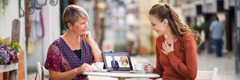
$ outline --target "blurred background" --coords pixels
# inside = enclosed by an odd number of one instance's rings
[[[166,3],[171,5],[178,14],[180,19],[189,25],[193,29],[197,31],[201,34],[202,42],[198,49],[198,71],[212,71],[216,66],[218,70],[217,80],[239,80],[240,78],[239,71],[240,55],[240,45],[239,41],[240,33],[240,0],[0,0],[0,37],[4,39],[11,36],[12,30],[12,22],[15,18],[20,21],[19,43],[24,51],[24,79],[28,79],[31,80],[35,78],[35,74],[37,70],[36,62],[39,62],[44,65],[46,58],[49,45],[67,31],[67,29],[61,19],[62,14],[67,5],[74,4],[82,7],[89,13],[89,31],[91,31],[93,37],[98,44],[102,52],[107,52],[111,51],[116,52],[128,52],[131,56],[133,63],[150,63],[155,66],[156,62],[155,55],[155,41],[157,34],[153,31],[151,31],[151,25],[148,18],[148,12],[153,5],[157,3]],[[223,53],[223,57],[217,58],[214,50],[213,41],[210,36],[209,27],[212,21],[211,17],[215,15],[219,16],[219,21],[223,23],[225,27],[223,38],[224,43],[222,51]],[[94,79],[94,77],[89,79]]]

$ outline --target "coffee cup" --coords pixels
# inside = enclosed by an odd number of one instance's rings
[[[137,71],[142,71],[143,69],[142,68],[142,64],[134,64],[134,69]]]
[[[97,63],[93,63],[92,66],[95,70],[102,70],[104,65],[104,63],[102,62],[95,62]]]

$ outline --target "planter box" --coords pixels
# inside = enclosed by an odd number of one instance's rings
[[[10,65],[0,65],[0,73],[9,71],[16,70],[18,67],[18,63],[13,63]]]

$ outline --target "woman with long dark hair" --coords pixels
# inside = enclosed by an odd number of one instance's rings
[[[163,79],[164,80],[193,80],[196,78],[197,72],[197,45],[199,45],[201,40],[199,34],[198,34],[191,29],[190,30],[189,26],[184,23],[179,19],[178,15],[173,9],[170,5],[161,3],[159,4],[155,4],[151,9],[149,13],[149,19],[151,23],[151,29],[155,31],[159,35],[156,40],[156,68],[154,68],[151,64],[147,63],[144,68],[147,74],[148,73],[156,73],[160,75]]]

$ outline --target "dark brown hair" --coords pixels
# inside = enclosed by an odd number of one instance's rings
[[[186,24],[180,20],[177,13],[175,12],[171,6],[167,4],[160,3],[158,4],[153,5],[151,9],[150,10],[149,15],[152,15],[158,18],[161,22],[165,19],[167,19],[169,23],[168,23],[170,27],[172,32],[173,32],[173,34],[177,36],[180,42],[179,49],[181,51],[185,50],[183,49],[185,48],[181,45],[183,45],[183,40],[182,42],[181,36],[182,36],[188,33],[192,34],[195,38],[197,45],[199,45],[201,41],[200,35],[195,31],[194,31]]]

